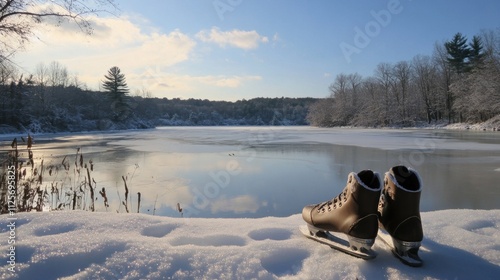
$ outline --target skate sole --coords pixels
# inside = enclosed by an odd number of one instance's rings
[[[379,229],[377,237],[388,247],[390,248],[393,255],[397,258],[403,263],[409,266],[414,267],[420,267],[423,265],[423,261],[419,258],[418,254],[402,255],[397,252],[394,246],[394,244],[392,238],[385,230]]]
[[[328,246],[334,249],[352,256],[366,260],[374,259],[378,255],[373,251],[371,250],[367,252],[357,251],[354,250],[349,247],[349,242],[329,232],[322,232],[324,235],[324,237],[315,235],[312,234],[307,226],[308,225],[304,225],[299,227],[299,229],[304,236],[308,238]]]

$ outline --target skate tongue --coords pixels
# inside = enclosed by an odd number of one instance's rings
[[[368,187],[374,189],[378,188],[378,185],[374,186],[376,185],[373,184],[376,179],[377,181],[377,176],[375,176],[373,171],[369,170],[365,170],[358,172],[358,174],[357,174],[361,181]]]

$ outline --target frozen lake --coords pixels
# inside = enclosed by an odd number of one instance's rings
[[[383,175],[391,166],[405,164],[419,171],[424,183],[421,204],[421,211],[449,209],[500,209],[500,132],[486,132],[414,129],[397,130],[375,129],[329,129],[306,127],[170,127],[150,130],[106,133],[93,133],[38,135],[35,139],[34,154],[36,158],[43,158],[45,163],[60,163],[64,156],[73,157],[78,146],[82,149],[85,161],[92,159],[94,166],[92,177],[96,180],[98,190],[105,187],[110,199],[110,211],[126,212],[118,198],[124,196],[123,176],[127,176],[133,212],[137,210],[137,191],[142,195],[140,212],[175,217],[180,215],[177,210],[177,202],[182,206],[185,217],[247,217],[288,216],[299,213],[304,205],[329,200],[343,189],[349,172],[371,169]],[[7,149],[13,137],[2,136],[2,153]],[[98,211],[105,211],[101,198],[98,194],[99,199],[96,204]]]

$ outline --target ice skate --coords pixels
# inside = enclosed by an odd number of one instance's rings
[[[348,177],[347,185],[341,193],[336,197],[329,201],[314,205],[310,205],[303,208],[302,215],[307,224],[301,227],[301,232],[307,237],[317,241],[328,245],[332,248],[357,257],[365,259],[371,259],[377,256],[371,248],[374,243],[378,230],[377,206],[379,201],[381,188],[381,181],[378,175],[370,170],[365,170],[358,173],[351,172]]]
[[[397,257],[404,263],[408,265],[417,267],[422,265],[423,263],[418,254],[419,249],[423,238],[423,233],[420,215],[419,206],[422,184],[419,176],[416,171],[403,166],[395,166],[388,171],[385,175],[384,182],[384,188],[381,195],[378,209],[379,219],[379,223],[381,230],[379,236],[385,243],[391,247],[393,254]]]

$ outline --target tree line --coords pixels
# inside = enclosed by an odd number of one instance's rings
[[[306,118],[309,106],[318,100],[313,98],[257,98],[232,102],[226,101],[213,101],[197,99],[175,99],[144,97],[138,93],[131,95],[125,80],[125,76],[118,67],[112,67],[104,77],[102,84],[103,91],[95,91],[87,89],[78,80],[76,76],[71,77],[67,68],[55,61],[47,65],[41,64],[37,66],[34,74],[26,77],[18,74],[15,67],[7,67],[5,63],[0,69],[0,132],[13,132],[17,131],[40,132],[88,131],[103,130],[150,128],[157,126],[178,125],[307,125]]]
[[[453,38],[443,43],[436,43],[432,55],[417,55],[408,61],[401,61],[393,64],[384,62],[378,64],[372,77],[362,77],[359,73],[339,74],[329,88],[330,96],[320,100],[311,106],[307,119],[312,125],[328,127],[333,126],[412,126],[424,122],[430,123],[441,122],[466,122],[475,123],[485,121],[500,114],[500,29],[483,32],[469,40],[459,32]]]

